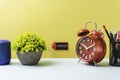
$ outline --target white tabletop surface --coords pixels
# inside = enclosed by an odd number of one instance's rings
[[[0,80],[120,80],[120,67],[110,66],[108,64],[108,60],[104,59],[101,63],[97,64],[100,66],[95,66],[87,65],[87,64],[82,62],[78,63],[78,58],[46,58],[42,58],[39,63],[38,65],[30,66],[26,66],[21,64],[18,59],[13,59],[11,60],[11,64],[7,65],[0,66]]]

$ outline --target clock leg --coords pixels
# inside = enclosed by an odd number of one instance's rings
[[[79,62],[81,61],[79,57],[78,63],[81,63]]]
[[[94,65],[97,66],[97,65],[96,61],[93,61]]]

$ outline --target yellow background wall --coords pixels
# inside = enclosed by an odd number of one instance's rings
[[[0,39],[8,39],[12,41],[15,39],[17,35],[22,33],[25,32],[36,32],[40,34],[46,41],[48,50],[46,51],[44,51],[43,57],[78,57],[76,56],[75,47],[76,43],[79,38],[77,37],[77,33],[80,29],[84,27],[85,23],[90,20],[93,20],[97,22],[100,30],[101,29],[104,33],[102,26],[104,23],[110,31],[114,32],[115,29],[120,30],[120,0],[0,0]],[[51,50],[51,46],[54,41],[64,41],[69,43],[69,50],[67,51],[57,51]],[[107,43],[108,48],[107,49],[107,53],[106,57],[108,57],[109,53],[109,41],[106,35],[105,34],[105,39]],[[16,58],[16,56],[15,52],[12,51],[12,58]],[[53,53],[49,52],[50,49]]]

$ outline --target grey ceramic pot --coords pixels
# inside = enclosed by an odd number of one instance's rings
[[[38,64],[39,60],[41,59],[42,53],[43,52],[27,52],[23,53],[17,52],[17,54],[18,58],[23,65],[34,65]]]

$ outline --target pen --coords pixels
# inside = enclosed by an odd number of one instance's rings
[[[114,36],[114,41],[117,41],[117,31],[115,29]]]
[[[113,42],[114,40],[113,35],[111,31],[110,32],[110,37]]]
[[[110,41],[111,41],[111,38],[104,24],[103,27]]]

